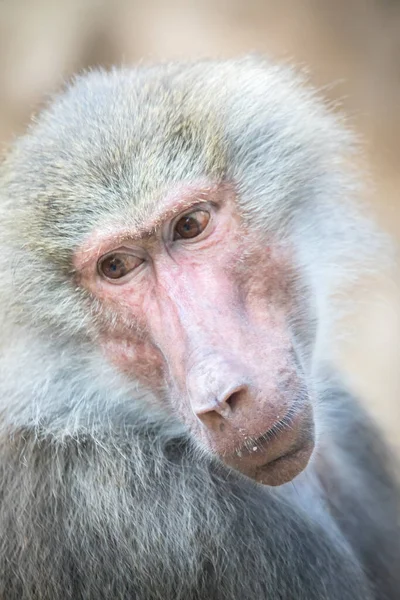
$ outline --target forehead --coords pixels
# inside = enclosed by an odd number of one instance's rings
[[[81,79],[52,108],[41,125],[45,137],[41,141],[42,176],[51,180],[51,169],[57,169],[57,177],[69,186],[70,202],[85,203],[85,192],[103,193],[97,204],[98,208],[110,208],[110,203],[105,202],[105,196],[119,198],[126,208],[150,202],[167,183],[204,178],[217,179],[222,177],[226,166],[225,141],[216,110],[209,103],[196,101],[196,81],[175,77],[167,72],[150,69],[107,73],[96,73]],[[46,153],[46,142],[52,156]]]
[[[43,114],[28,134],[17,143],[8,162],[7,196],[15,207],[20,208],[16,234],[38,254],[68,259],[90,232],[108,224],[114,228],[120,224],[138,227],[152,216],[160,200],[174,187],[202,181],[215,186],[225,180],[235,185],[241,203],[273,220],[273,207],[278,205],[284,222],[283,209],[289,210],[292,202],[307,202],[312,195],[310,188],[325,173],[319,166],[323,147],[335,149],[334,135],[326,136],[326,119],[313,104],[310,117],[310,97],[296,92],[292,73],[289,78],[284,72],[247,61],[206,62],[193,64],[164,65],[155,67],[92,73],[79,78]]]

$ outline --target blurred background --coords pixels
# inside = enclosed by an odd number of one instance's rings
[[[75,71],[95,65],[129,64],[142,59],[149,60],[211,56],[220,57],[239,55],[254,51],[293,62],[302,68],[307,67],[311,80],[350,117],[350,124],[363,136],[365,161],[369,174],[368,192],[378,223],[400,242],[400,0],[55,0],[0,0],[0,144],[3,151],[14,136],[24,130],[33,112]],[[348,374],[352,386],[363,398],[400,451],[400,270],[397,266],[392,277],[382,276],[370,283],[361,291],[353,290],[350,299],[352,311],[340,331],[337,341],[338,359]]]

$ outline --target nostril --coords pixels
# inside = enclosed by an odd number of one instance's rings
[[[244,390],[240,390],[232,393],[226,398],[224,402],[228,405],[232,412],[236,407],[240,401],[240,397],[242,396],[242,391]]]
[[[221,400],[220,405],[222,407],[228,408],[229,412],[234,412],[237,407],[245,400],[246,391],[247,387],[245,386],[241,386],[230,390]]]
[[[208,396],[208,398],[204,398],[198,397],[198,402],[192,402],[192,409],[198,418],[208,425],[219,424],[221,417],[224,419],[228,419],[233,416],[235,411],[240,405],[246,401],[246,396],[247,386],[232,387],[223,394],[215,396]]]

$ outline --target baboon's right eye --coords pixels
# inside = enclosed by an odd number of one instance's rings
[[[101,258],[98,262],[98,271],[101,276],[109,280],[119,280],[123,278],[143,263],[143,259],[126,252],[121,251],[117,252],[113,252]]]

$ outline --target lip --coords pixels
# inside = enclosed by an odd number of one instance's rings
[[[296,422],[301,415],[302,411],[300,413],[296,406],[292,405],[287,414],[273,425],[269,430],[255,439],[251,438],[251,444],[246,445],[236,450],[236,454],[241,458],[246,459],[254,456],[254,452],[258,456],[258,453],[267,450],[271,451],[277,438],[295,427],[296,427]],[[275,460],[275,458],[271,458],[271,460]]]
[[[265,485],[278,486],[293,480],[307,465],[314,449],[314,441],[313,439],[300,447],[287,453],[275,459],[256,469],[252,478],[258,482]]]
[[[314,445],[314,434],[313,413],[311,405],[307,404],[300,411],[293,406],[287,415],[264,434],[242,447],[236,450],[234,454],[224,458],[227,463],[245,475],[263,484],[276,486],[290,481],[306,467],[313,451]]]

